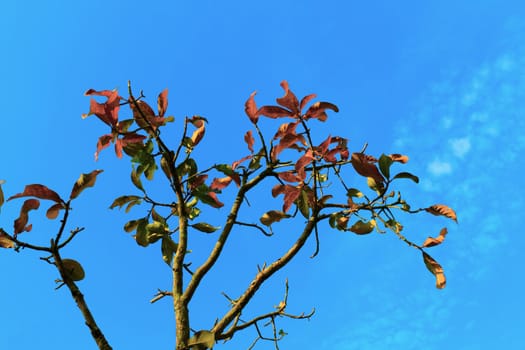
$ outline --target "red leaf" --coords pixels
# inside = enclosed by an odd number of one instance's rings
[[[278,155],[284,150],[291,147],[291,146],[297,144],[295,143],[300,142],[304,145],[306,145],[306,142],[303,135],[291,134],[286,134],[285,136],[281,138],[279,144],[275,147],[273,148],[272,153],[272,159],[277,159]]]
[[[283,212],[287,212],[296,199],[298,198],[301,193],[301,188],[296,187],[288,185],[285,185],[284,195]]]
[[[311,94],[302,98],[301,102],[300,103],[300,110],[301,110],[305,107],[307,103],[316,97],[316,94]]]
[[[283,180],[288,182],[295,183],[299,182],[303,180],[292,171],[288,171],[284,172],[278,173],[278,177]]]
[[[326,140],[321,143],[317,148],[316,151],[318,151],[320,155],[324,155],[327,151],[330,144],[332,142],[331,137],[330,135],[329,135]]]
[[[228,186],[232,181],[232,178],[228,176],[221,178],[215,178],[212,183],[210,187],[211,189],[216,190],[221,190]]]
[[[352,165],[358,174],[362,175],[361,176],[373,178],[376,183],[380,184],[384,183],[384,179],[377,168],[370,159],[375,159],[373,158],[361,153],[353,153],[351,161]]]
[[[165,89],[159,94],[158,99],[158,107],[159,117],[163,117],[167,109],[168,103],[167,94],[168,96],[168,89]]]
[[[254,156],[250,155],[247,155],[249,156],[246,156],[237,161],[233,162],[231,168],[232,166],[232,170],[234,170],[242,163],[247,160],[252,158]]]
[[[293,112],[290,111],[278,106],[264,106],[259,109],[257,114],[259,115],[263,115],[270,118],[275,119],[288,116],[292,116]]]
[[[123,147],[122,143],[122,139],[117,139],[115,143],[115,152],[118,158],[121,159],[123,155],[122,152]]]
[[[254,151],[253,146],[255,141],[253,137],[252,132],[250,129],[249,131],[247,131],[244,137],[245,142],[246,142],[251,153],[255,152]]]
[[[290,90],[289,89],[288,84],[286,80],[283,80],[280,85],[284,90],[286,95],[276,100],[278,104],[287,108],[292,111],[292,114],[298,114],[299,112],[299,103],[297,98],[294,93]]]
[[[150,127],[148,124],[149,122],[155,131],[156,127],[151,121],[155,116],[153,109],[145,102],[140,100],[136,102],[136,106],[133,101],[129,100],[129,105],[133,113],[133,117],[138,125],[146,131],[150,131]]]
[[[276,134],[274,135],[273,139],[275,140],[283,137],[286,135],[291,134],[295,135],[296,133],[295,131],[300,121],[295,121],[297,122],[289,123],[284,123],[280,125],[278,130]]]
[[[280,184],[276,184],[272,189],[272,195],[273,197],[277,197],[279,194],[284,193],[285,187],[287,185]]]
[[[213,203],[210,203],[211,206],[216,208],[220,208],[220,207],[224,206],[224,204],[218,200],[218,198],[215,192],[209,192],[208,195],[213,201]]]
[[[208,177],[208,175],[204,174],[200,175],[198,175],[190,178],[189,183],[190,190],[198,187],[203,184]]]
[[[120,97],[117,90],[109,91],[110,90],[96,91],[93,89],[89,89],[84,95],[95,95],[107,97],[107,101],[104,103],[99,103],[92,99],[91,98],[90,105],[90,112],[86,115],[82,115],[83,118],[94,114],[105,123],[110,126],[115,127],[118,121],[118,114],[120,107]]]
[[[15,235],[25,231],[28,232],[32,229],[32,225],[27,225],[28,219],[29,219],[28,212],[31,210],[39,209],[40,203],[37,199],[27,199],[23,204],[20,213],[19,218],[16,219],[14,223],[14,233]]]
[[[258,116],[259,116],[254,98],[257,92],[253,92],[245,103],[245,112],[251,121],[255,124],[258,122]]]
[[[311,106],[308,110],[305,115],[305,119],[315,118],[321,120],[319,121],[324,121],[328,118],[325,112],[326,109],[330,109],[336,112],[339,112],[338,107],[331,103],[327,102],[317,102]]]
[[[298,160],[295,165],[295,169],[299,177],[303,180],[307,177],[306,176],[304,168],[308,165],[315,159],[311,150],[312,149],[308,149],[308,151],[300,158]]]
[[[99,138],[97,144],[97,149],[95,153],[95,160],[98,160],[98,156],[103,149],[107,148],[110,144],[113,138],[113,135],[111,134],[107,134],[100,137]]]
[[[23,192],[14,195],[9,198],[8,201],[14,199],[22,197],[34,197],[46,200],[54,201],[58,203],[62,203],[64,202],[56,192],[43,185],[37,184],[32,184],[30,185],[26,185]]]

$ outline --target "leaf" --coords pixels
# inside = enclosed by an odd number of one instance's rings
[[[408,162],[409,158],[408,156],[399,154],[390,154],[389,157],[393,160],[391,161],[397,162],[401,162],[399,163],[405,164]]]
[[[88,114],[83,114],[82,118],[95,114],[98,118],[108,125],[112,127],[116,126],[118,122],[118,114],[120,107],[120,97],[117,90],[107,90],[97,91],[93,89],[90,89],[84,93],[86,96],[93,95],[103,96],[107,98],[106,102],[102,103],[98,103],[92,98],[90,101],[90,110]]]
[[[397,174],[392,178],[394,179],[403,178],[410,179],[416,183],[419,183],[419,178],[416,176],[408,172],[401,172]]]
[[[265,116],[274,119],[290,116],[294,113],[281,107],[277,106],[264,106],[259,109],[257,114]]]
[[[296,201],[296,204],[299,210],[303,216],[304,218],[308,219],[310,215],[309,209],[309,205],[308,194],[306,190],[302,189],[300,194]]]
[[[70,195],[70,199],[74,199],[75,198],[85,189],[89,187],[93,187],[95,184],[97,175],[104,171],[102,170],[95,170],[90,173],[86,174],[81,174],[79,178],[74,185]]]
[[[39,208],[40,204],[39,200],[35,199],[28,199],[24,201],[24,202],[20,211],[19,219],[18,217],[14,222],[14,231],[15,235],[25,231],[28,232],[32,230],[32,225],[27,225],[28,219],[29,219],[28,212],[31,210],[35,210]]]
[[[434,238],[432,237],[428,237],[425,241],[422,246],[425,247],[430,247],[435,246],[440,244],[444,241],[445,237],[448,232],[447,228],[443,228],[440,232],[438,237]]]
[[[219,178],[215,178],[210,186],[211,189],[214,190],[219,190],[219,191],[223,189],[229,185],[231,183],[232,179],[231,177],[227,176],[228,177]]]
[[[178,244],[174,242],[170,236],[165,234],[162,238],[161,247],[161,251],[163,260],[171,267],[172,262],[174,254],[176,253],[178,246]]]
[[[331,103],[327,102],[316,102],[308,109],[305,115],[305,119],[309,119],[312,118],[317,119],[320,121],[324,121],[327,119],[327,115],[325,111],[326,109],[330,109],[336,112],[339,112],[338,107],[335,105]]]
[[[125,232],[129,233],[137,229],[138,223],[139,225],[140,220],[130,220],[125,224],[123,228]]]
[[[138,220],[137,228],[136,229],[136,233],[134,237],[136,241],[140,246],[145,247],[149,245],[148,236],[148,231],[146,230],[146,226],[148,222],[146,218],[141,218],[143,219]]]
[[[118,206],[120,210],[125,204],[132,202],[142,201],[140,200],[143,198],[135,195],[124,195],[115,199],[109,208],[113,209]]]
[[[390,166],[392,165],[393,161],[391,157],[384,154],[382,154],[379,159],[379,167],[382,174],[388,179],[390,178]]]
[[[272,210],[265,213],[261,216],[260,221],[263,225],[268,226],[269,226],[274,223],[280,221],[284,218],[288,218],[292,216],[281,211],[276,210]]]
[[[445,288],[446,284],[446,279],[444,273],[444,271],[440,264],[435,261],[431,256],[424,252],[422,252],[424,262],[427,268],[436,278],[436,288],[441,289]]]
[[[285,171],[287,172],[282,172],[277,174],[279,178],[287,182],[294,183],[296,183],[302,181],[302,179],[295,174],[294,175],[294,171]]]
[[[132,101],[130,98],[129,105],[133,113],[133,117],[138,125],[149,133],[151,134],[152,130],[151,129],[155,130],[156,128],[151,121],[155,116],[153,109],[144,101],[140,100]]]
[[[56,203],[49,208],[46,213],[46,217],[49,219],[55,219],[58,215],[60,210],[64,208],[63,204],[59,203]]]
[[[202,202],[215,208],[220,208],[225,205],[224,204],[218,200],[218,198],[215,192],[209,191],[204,190],[199,188],[198,190],[193,192],[194,196],[200,200]]]
[[[257,124],[258,120],[258,113],[254,97],[256,94],[256,92],[253,92],[248,99],[245,104],[245,112],[253,124]]]
[[[215,334],[209,331],[205,330],[200,330],[195,333],[188,341],[188,346],[190,346],[192,350],[199,350],[212,349],[215,343]]]
[[[206,233],[212,233],[220,229],[220,227],[216,227],[204,222],[200,222],[202,223],[198,223],[190,225],[190,226],[199,231]]]
[[[191,120],[192,124],[198,128],[193,132],[193,133],[191,137],[192,145],[193,147],[197,145],[202,139],[205,133],[205,119],[199,116],[193,116]]]
[[[4,204],[5,200],[4,194],[2,188],[2,184],[5,183],[5,180],[0,180],[0,209],[3,204]]]
[[[0,232],[0,247],[3,248],[11,248],[15,247],[15,243],[6,235],[4,233]]]
[[[111,134],[106,134],[99,137],[97,143],[97,148],[95,154],[95,161],[99,160],[98,159],[98,157],[101,151],[109,146],[114,138],[115,137]]]
[[[252,154],[254,151],[253,146],[255,141],[253,137],[252,132],[250,129],[249,131],[247,131],[244,137],[244,140],[247,144],[249,150]]]
[[[348,197],[355,197],[359,198],[363,196],[363,193],[357,189],[353,188],[349,188],[351,189],[348,189],[347,194]]]
[[[43,185],[37,184],[33,184],[29,185],[26,185],[23,192],[14,195],[9,198],[8,201],[18,198],[23,197],[34,197],[46,200],[50,200],[54,201],[58,203],[62,203],[64,202],[56,192]]]
[[[353,153],[351,159],[351,163],[353,167],[359,175],[369,178],[373,178],[377,184],[384,182],[384,178],[379,172],[377,168],[370,159],[367,155],[360,153]]]
[[[134,185],[140,190],[144,193],[144,189],[142,183],[140,179],[140,173],[138,172],[138,168],[137,170],[133,167],[131,174],[131,180]]]
[[[305,167],[311,163],[315,158],[311,149],[308,149],[303,156],[300,157],[297,161],[294,167],[299,177],[303,180],[306,178],[306,174]]]
[[[159,116],[162,117],[163,117],[167,109],[168,103],[167,94],[168,96],[168,89],[165,89],[159,94],[158,99],[158,108]]]
[[[62,266],[63,264],[64,271],[69,278],[74,281],[79,281],[84,279],[85,278],[85,274],[84,270],[79,262],[75,260],[71,259],[62,259]]]
[[[280,105],[287,108],[293,112],[293,114],[298,114],[299,112],[299,102],[297,98],[294,93],[290,90],[288,84],[286,80],[283,80],[280,84],[283,89],[284,89],[285,93],[284,97],[278,98],[277,97],[276,102]]]
[[[348,229],[351,231],[359,235],[368,234],[372,232],[376,226],[376,224],[375,220],[371,220],[367,222],[365,222],[361,220],[360,220],[356,222]]]
[[[301,99],[300,105],[299,107],[301,111],[304,107],[305,107],[307,103],[316,97],[316,94],[311,94],[306,96]]]
[[[449,207],[445,205],[439,204],[437,204],[430,207],[426,208],[425,207],[425,211],[437,216],[444,216],[453,220],[457,223],[457,217],[455,211]]]

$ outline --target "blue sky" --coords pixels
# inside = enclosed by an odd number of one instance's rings
[[[247,312],[266,312],[281,300],[286,276],[290,284],[289,312],[318,311],[310,321],[283,321],[278,325],[290,334],[282,340],[281,349],[524,349],[521,333],[525,326],[520,248],[525,243],[519,224],[525,205],[520,193],[521,155],[525,147],[525,45],[522,39],[525,28],[525,4],[520,1],[361,2],[350,1],[178,2],[126,2],[4,1],[0,12],[2,135],[4,146],[0,176],[6,196],[20,192],[26,183],[43,183],[66,196],[80,173],[104,168],[95,188],[85,191],[75,205],[70,224],[87,228],[63,254],[81,261],[88,276],[79,284],[114,349],[173,348],[173,316],[167,299],[150,306],[149,300],[158,288],[169,288],[169,270],[161,259],[158,247],[140,248],[121,227],[131,216],[106,209],[116,196],[134,192],[128,181],[130,164],[106,150],[96,163],[93,158],[97,137],[107,131],[95,118],[83,120],[79,116],[89,110],[89,99],[82,94],[89,88],[125,90],[128,79],[154,103],[158,92],[169,88],[169,113],[180,121],[184,115],[203,115],[209,120],[208,132],[199,155],[203,163],[231,162],[246,154],[242,135],[251,126],[244,113],[244,101],[256,89],[258,104],[268,104],[283,93],[278,84],[285,78],[299,97],[313,92],[340,107],[318,131],[320,136],[335,132],[349,138],[351,150],[359,150],[366,141],[369,153],[405,153],[411,157],[405,169],[420,176],[421,184],[404,183],[401,188],[417,207],[446,202],[457,210],[460,225],[426,214],[404,219],[408,235],[419,241],[447,226],[450,232],[443,246],[432,248],[432,255],[443,265],[448,282],[445,290],[437,290],[419,255],[391,235],[358,236],[322,229],[320,255],[312,261],[313,243],[266,286]],[[54,291],[56,272],[33,252],[16,253],[6,250],[0,252],[2,271],[0,329],[0,349],[96,348],[66,289]],[[228,306],[220,291],[236,296],[255,274],[255,264],[277,255],[294,231],[289,227],[270,239],[242,230],[233,238],[219,267],[210,277],[192,305],[196,329],[207,328]],[[23,238],[46,243],[58,225],[39,212],[32,216],[34,229]],[[216,349],[246,349],[256,334],[248,331]],[[20,202],[3,205],[0,227],[10,228]],[[195,245],[208,249],[211,240],[195,237]],[[262,204],[267,199],[261,196],[251,201]],[[221,212],[216,212],[210,218],[219,222]]]

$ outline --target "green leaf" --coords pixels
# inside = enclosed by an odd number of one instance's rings
[[[376,226],[376,224],[375,220],[371,220],[367,222],[365,222],[361,220],[360,220],[356,222],[348,229],[351,231],[357,234],[361,235],[368,234],[372,232]]]
[[[75,260],[71,259],[62,259],[62,264],[64,268],[65,272],[70,279],[74,281],[79,281],[85,278],[85,274],[84,270],[79,262]]]
[[[159,234],[161,235],[166,233],[169,231],[164,223],[158,221],[154,221],[150,223],[149,222],[146,226],[146,230],[151,234],[152,233]]]
[[[308,196],[307,192],[303,189],[300,194],[296,201],[297,206],[299,209],[304,218],[308,219],[310,214],[309,209],[308,200]]]
[[[212,349],[215,343],[215,334],[209,331],[205,330],[200,330],[195,333],[188,341],[188,346],[190,346],[192,350],[199,350]]]
[[[162,238],[161,248],[162,256],[163,260],[171,267],[172,262],[174,254],[176,253],[178,246],[178,244],[174,242],[170,236],[165,234]]]
[[[125,195],[119,197],[114,200],[110,207],[110,209],[114,209],[115,207],[119,207],[120,210],[125,204],[126,204],[130,203],[126,209],[126,212],[128,212],[132,203],[137,204],[141,203],[141,199],[143,198],[135,195]]]
[[[220,227],[216,227],[204,222],[200,222],[202,223],[198,223],[191,225],[190,226],[199,231],[206,233],[212,233],[220,229]]]
[[[137,226],[136,233],[134,237],[137,243],[138,244],[143,247],[147,247],[149,245],[148,236],[148,232],[145,226],[149,223],[148,222],[146,218],[141,218],[143,219],[140,219]]]
[[[372,177],[368,177],[367,179],[367,183],[368,187],[374,191],[379,195],[380,195],[384,188],[383,183],[377,183]]]
[[[272,210],[265,213],[261,216],[260,221],[263,225],[269,226],[274,223],[280,221],[284,218],[288,218],[292,216],[281,211],[276,210]]]
[[[143,192],[145,192],[141,181],[140,178],[140,176],[142,172],[139,172],[138,168],[136,169],[133,167],[131,174],[131,180],[134,185],[140,190]]]
[[[157,221],[163,223],[165,226],[166,222],[166,219],[155,211],[154,207],[151,211],[151,216],[154,221]]]
[[[388,180],[390,177],[390,167],[394,161],[393,162],[392,158],[384,154],[382,154],[380,158],[379,156],[379,170],[381,170],[381,172]]]
[[[416,176],[408,172],[401,172],[397,174],[392,178],[395,179],[400,179],[402,178],[409,179],[415,182],[415,183],[419,183],[419,178]]]
[[[124,226],[124,231],[128,233],[133,231],[137,229],[137,227],[139,224],[140,220],[129,220]]]
[[[399,233],[403,230],[403,226],[398,222],[395,220],[391,219],[387,221],[386,220],[385,226],[395,233]]]
[[[353,188],[349,188],[351,189],[348,189],[347,194],[348,197],[356,197],[358,198],[363,197],[363,193],[357,189]]]
[[[194,159],[190,158],[188,158],[185,160],[177,166],[177,172],[180,177],[182,177],[186,175],[191,176],[197,173],[198,168],[196,163]]]

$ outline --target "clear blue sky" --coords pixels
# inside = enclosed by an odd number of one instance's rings
[[[347,136],[354,151],[368,141],[370,153],[404,153],[412,157],[406,169],[420,176],[421,184],[402,187],[408,197],[421,206],[444,202],[457,209],[460,225],[427,214],[404,220],[414,239],[434,234],[444,225],[450,227],[446,242],[431,253],[444,266],[448,281],[446,290],[436,290],[432,275],[423,267],[421,256],[391,235],[358,236],[322,230],[320,255],[312,261],[313,243],[266,288],[247,312],[268,311],[280,301],[286,276],[290,282],[289,312],[318,311],[310,321],[281,320],[280,327],[290,334],[281,342],[281,349],[524,349],[525,309],[521,250],[525,242],[520,223],[525,207],[519,176],[525,171],[521,157],[525,147],[525,3],[521,1],[262,1],[148,1],[2,1],[0,13],[0,91],[3,151],[0,178],[7,196],[21,191],[26,183],[43,183],[66,196],[80,173],[104,168],[96,187],[85,192],[76,203],[69,224],[87,228],[63,254],[80,260],[88,276],[79,284],[114,349],[173,349],[173,319],[168,299],[150,306],[149,300],[158,288],[169,288],[169,268],[161,261],[159,247],[141,248],[120,228],[132,216],[106,209],[114,197],[134,191],[128,181],[129,163],[106,150],[95,164],[93,157],[97,137],[106,131],[95,118],[83,120],[79,116],[88,111],[89,99],[82,94],[89,88],[125,90],[128,79],[153,102],[160,91],[169,88],[169,113],[180,121],[184,115],[204,115],[210,123],[201,156],[202,162],[233,161],[246,154],[241,135],[250,127],[242,104],[255,89],[259,103],[271,103],[283,93],[278,83],[285,78],[298,96],[313,93],[338,105],[341,113],[331,116],[323,132]],[[1,278],[0,349],[96,349],[67,289],[54,290],[57,273],[34,252],[1,250],[0,254]],[[255,262],[263,263],[263,253],[273,257],[283,248],[277,235],[270,240],[244,230],[233,239],[219,270],[206,279],[206,287],[191,306],[195,311],[194,328],[209,328],[228,306],[220,291],[235,297],[255,273]],[[23,237],[47,243],[59,223],[46,221],[42,210],[33,217],[34,230]],[[219,349],[246,349],[256,333],[247,331]],[[2,206],[0,227],[10,228],[20,201]],[[271,344],[261,344],[257,349],[269,349]],[[289,237],[292,230],[278,234]]]

